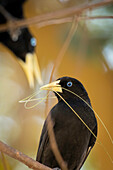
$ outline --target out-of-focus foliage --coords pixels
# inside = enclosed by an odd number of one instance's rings
[[[64,57],[57,72],[54,76],[54,79],[65,75],[77,78],[84,84],[89,93],[93,107],[106,125],[113,137],[113,128],[112,124],[113,116],[113,62],[113,19],[97,19],[95,20],[80,21],[78,28]],[[28,110],[24,108],[24,104],[20,104],[18,101],[32,94],[35,91],[40,89],[38,83],[33,91],[30,89],[23,71],[12,53],[2,45],[0,45],[0,140],[5,142],[35,159],[41,130],[45,117],[45,103],[44,101],[36,107]],[[48,83],[54,62],[62,47],[71,26],[71,22],[67,24],[63,24],[50,26],[44,28],[38,29],[37,25],[30,27],[30,30],[37,39],[38,43],[36,50],[41,68],[43,80],[45,84]],[[79,5],[83,3],[87,3],[92,1],[87,1],[63,0],[30,0],[24,4],[24,12],[26,17],[30,17],[47,12],[53,11],[75,5]],[[93,170],[101,170],[112,169],[113,166],[103,148],[98,144],[96,144],[82,170],[88,169]],[[112,157],[113,154],[113,147],[104,129],[98,120],[98,138],[104,145]],[[113,15],[113,6],[110,6],[86,12],[85,15],[92,16],[109,15]],[[12,158],[6,157],[8,163],[11,170],[25,170],[30,169]],[[49,99],[49,110],[56,103],[56,99]],[[0,169],[3,170],[2,160],[0,155]],[[43,92],[37,97],[44,97],[47,92]]]

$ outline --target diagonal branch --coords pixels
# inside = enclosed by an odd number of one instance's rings
[[[64,23],[69,23],[73,21],[73,16],[69,17],[61,18],[57,19],[53,19],[45,21],[39,22],[37,25],[38,28],[40,28],[51,25],[63,24]],[[94,19],[92,20],[97,19],[113,19],[113,16],[90,16],[92,17],[88,16],[79,16],[79,20],[90,20]]]
[[[10,13],[8,13],[6,9],[1,5],[0,6],[0,13],[4,16],[6,20],[12,20],[12,17]]]
[[[20,27],[18,28],[23,28],[28,26],[28,25],[40,23],[40,22],[45,21],[52,19],[56,19],[65,17],[69,16],[73,16],[79,14],[88,9],[93,9],[104,6],[108,5],[113,3],[113,0],[103,0],[102,2],[94,3],[90,2],[92,3],[87,4],[87,3],[79,5],[80,6],[75,6],[63,9],[56,11],[52,11],[54,12],[47,13],[40,15],[30,18],[20,20],[16,21],[15,20],[12,26],[12,27],[16,29],[16,28]],[[0,29],[0,31],[5,31],[10,29],[10,24],[9,26],[7,22],[6,24],[1,24]]]
[[[53,75],[55,71],[55,69],[56,71],[61,63],[61,61],[62,61],[65,54],[67,50],[74,35],[77,30],[78,26],[79,17],[77,17],[77,18],[73,20],[71,28],[65,41],[56,59],[54,63],[54,64],[51,75],[50,80],[51,82],[52,80]]]
[[[20,152],[17,150],[11,147],[6,144],[4,144],[1,140],[0,143],[0,151],[13,158],[23,163],[29,167],[30,168],[36,170],[52,170],[52,169],[34,160],[21,152]]]
[[[56,143],[55,135],[53,129],[53,122],[50,115],[48,115],[47,120],[47,126],[49,138],[50,144],[55,157],[58,163],[62,170],[68,170],[66,162],[64,161],[62,156],[58,148],[57,141]],[[48,103],[46,103],[46,109],[48,107]]]

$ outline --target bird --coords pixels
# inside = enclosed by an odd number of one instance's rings
[[[7,31],[0,32],[0,42],[8,48],[16,55],[17,59],[17,60],[21,66],[27,77],[28,82],[30,87],[33,88],[34,88],[34,77],[35,77],[39,84],[42,85],[42,81],[41,74],[37,57],[35,52],[35,48],[37,43],[36,38],[32,35],[30,31],[27,27],[25,28],[21,28],[13,29],[13,27],[10,27],[12,28]],[[11,25],[15,20],[24,19],[23,8],[23,4],[27,1],[25,0],[0,0],[0,24],[3,24],[8,23]]]
[[[37,153],[36,160],[43,164],[52,168],[60,169],[60,167],[57,161],[56,160],[50,145],[49,137],[48,133],[47,122],[48,116],[50,116],[53,123],[53,129],[55,136],[56,142],[58,146],[58,148],[63,158],[63,159],[67,164],[68,169],[71,170],[77,170],[81,168],[93,147],[96,141],[97,137],[97,120],[93,111],[91,104],[90,99],[87,92],[84,87],[80,81],[74,78],[68,77],[62,77],[53,82],[48,84],[41,87],[40,89],[42,90],[46,90],[53,91],[58,99],[58,103],[51,109],[45,121],[43,126]],[[65,100],[70,106],[71,106],[84,122],[84,123],[80,120],[78,116],[72,111],[64,101]],[[62,98],[64,99],[63,101]]]

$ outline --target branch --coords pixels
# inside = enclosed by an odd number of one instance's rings
[[[67,168],[67,164],[66,163],[63,159],[63,158],[58,148],[57,142],[56,141],[54,132],[53,127],[53,122],[50,115],[48,115],[47,120],[47,128],[49,137],[49,141],[54,155],[58,163],[62,170],[69,170]],[[48,107],[48,103],[46,101],[46,109]]]
[[[0,13],[4,16],[6,20],[12,20],[12,17],[10,13],[8,13],[6,9],[1,5],[0,6]]]
[[[4,144],[1,140],[0,142],[0,151],[13,158],[23,163],[28,166],[28,167],[33,169],[36,170],[52,170],[52,169],[34,160],[26,155],[11,147],[6,144]]]
[[[93,3],[85,4],[87,3],[78,6],[68,7],[70,8],[63,9],[56,11],[52,11],[54,12],[47,13],[40,15],[30,18],[19,20],[14,21],[12,27],[16,29],[16,28],[20,27],[18,28],[23,28],[28,26],[28,25],[40,23],[40,22],[49,20],[53,19],[64,18],[62,17],[73,16],[79,14],[88,9],[93,9],[107,5],[112,4],[113,2],[113,0],[102,0],[104,1],[95,4]],[[10,26],[7,22],[6,24],[1,24],[0,29],[0,31],[4,31],[12,29],[11,28],[11,24]]]
[[[73,21],[73,15],[72,17],[68,17],[57,19],[53,19],[45,21],[43,21],[37,24],[37,27],[40,28],[51,25],[63,24],[64,23],[69,23]],[[92,17],[88,16],[81,16],[80,15],[79,20],[85,20],[100,19],[113,19],[113,16],[90,16]]]
[[[77,30],[78,27],[79,17],[78,17],[73,20],[71,28],[69,32],[63,45],[57,57],[56,58],[55,62],[54,63],[50,78],[50,81],[52,81],[53,75],[56,69],[57,71],[58,69],[58,68],[61,63],[61,61],[62,61],[65,54],[67,50],[74,35]]]

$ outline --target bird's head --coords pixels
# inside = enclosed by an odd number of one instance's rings
[[[36,44],[36,40],[31,34],[27,28],[23,28],[25,29],[21,29],[19,34],[17,34],[13,32],[12,36],[7,32],[5,32],[1,34],[0,35],[0,41],[6,46],[19,58],[25,62],[26,58],[26,56],[28,53],[32,53],[30,54],[34,53],[35,48]]]
[[[74,78],[68,77],[63,77],[56,80],[56,81],[41,87],[40,89],[43,90],[47,90],[55,92],[55,93],[59,101],[60,99],[57,93],[59,93],[63,98],[68,100],[68,99],[72,98],[71,99],[79,98],[76,96],[79,96],[90,104],[90,100],[86,91],[84,87],[81,82]]]
[[[12,36],[7,32],[2,33],[4,34],[0,34],[0,41],[6,46],[17,56],[17,60],[20,64],[22,66],[23,70],[25,73],[29,84],[31,88],[34,88],[34,82],[35,82],[34,78],[36,78],[37,82],[41,85],[42,84],[42,80],[39,65],[38,60],[35,52],[36,40],[31,34],[28,29],[29,28],[25,28],[21,29],[19,34],[17,35],[13,32]]]

